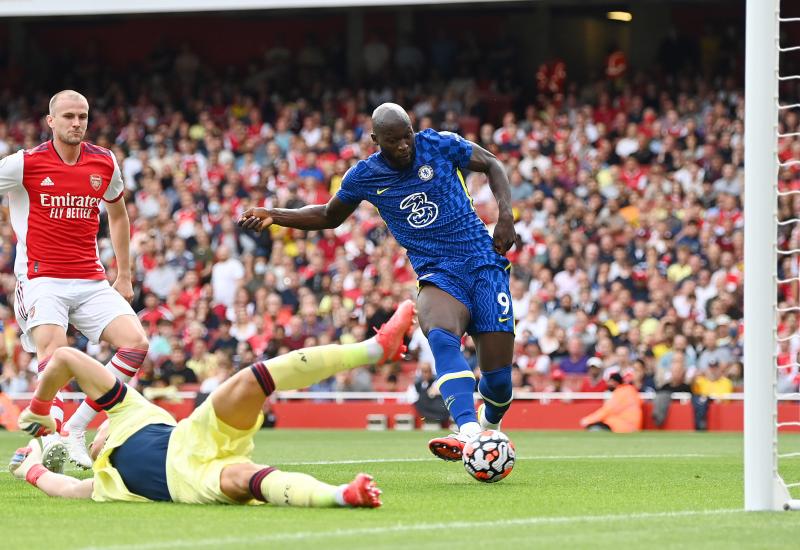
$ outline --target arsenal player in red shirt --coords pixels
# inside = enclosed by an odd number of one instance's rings
[[[92,342],[105,341],[118,350],[106,367],[125,383],[135,375],[145,357],[149,345],[145,331],[128,302],[133,296],[129,251],[130,225],[122,194],[124,187],[119,166],[112,152],[83,140],[88,124],[89,106],[85,97],[74,90],[64,90],[54,95],[50,101],[47,122],[53,133],[53,139],[29,150],[23,150],[0,160],[0,193],[8,193],[12,225],[17,238],[15,273],[17,280],[15,311],[25,349],[37,352],[40,374],[55,349],[67,345],[66,330],[71,323]],[[86,448],[84,432],[96,411],[85,401],[62,430],[71,460],[87,470],[92,464]],[[108,212],[110,234],[117,265],[117,277],[113,287],[107,282],[104,268],[98,257],[96,237],[101,203]],[[56,420],[63,421],[63,405],[57,396],[54,406]],[[64,457],[48,457],[53,467],[63,466]]]

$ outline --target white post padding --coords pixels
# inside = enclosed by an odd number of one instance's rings
[[[745,315],[744,366],[745,391],[744,412],[744,496],[746,510],[782,510],[788,499],[788,494],[779,477],[777,467],[777,412],[775,347],[776,343],[776,239],[777,185],[778,167],[777,160],[779,0],[747,0],[746,18],[745,89],[745,190],[744,203],[745,224],[744,309]]]

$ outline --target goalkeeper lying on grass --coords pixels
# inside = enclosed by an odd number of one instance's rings
[[[169,501],[189,503],[223,503],[254,504],[264,502],[280,505],[323,507],[345,506],[360,507],[380,507],[380,491],[368,474],[359,474],[348,485],[332,486],[305,474],[286,472],[251,462],[253,436],[264,420],[261,411],[265,398],[275,391],[303,388],[347,369],[366,364],[397,360],[404,350],[403,337],[411,327],[414,315],[413,302],[402,302],[393,316],[373,338],[357,344],[324,346],[299,350],[265,362],[256,363],[232,376],[186,419],[176,423],[170,414],[145,400],[137,391],[121,383],[98,362],[78,350],[62,347],[54,353],[40,381],[30,405],[19,417],[20,428],[39,437],[55,430],[55,423],[50,414],[50,405],[57,390],[74,377],[91,400],[108,413],[109,418],[101,427],[91,447],[94,476],[82,480],[46,470],[41,459],[64,450],[34,442],[19,451],[11,469],[15,475],[54,497],[93,499],[97,501]]]

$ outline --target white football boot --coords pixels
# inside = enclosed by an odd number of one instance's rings
[[[85,430],[72,428],[66,435],[62,436],[68,455],[70,462],[85,470],[91,469],[93,462],[88,452],[85,436]]]
[[[47,440],[41,439],[34,439],[30,441],[27,447],[18,449],[9,464],[9,471],[18,478],[24,479],[27,472],[33,464],[40,463],[51,472],[58,473],[62,473],[67,459],[67,452],[65,447],[59,438],[48,438]]]

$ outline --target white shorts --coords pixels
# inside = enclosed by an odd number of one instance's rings
[[[30,333],[34,327],[44,324],[53,324],[63,327],[66,332],[70,323],[93,343],[98,343],[103,331],[113,319],[122,315],[136,315],[129,303],[104,280],[65,279],[45,277],[32,279],[18,278],[16,287],[15,308],[16,318],[22,332],[21,340],[25,350],[32,353],[37,351]]]

